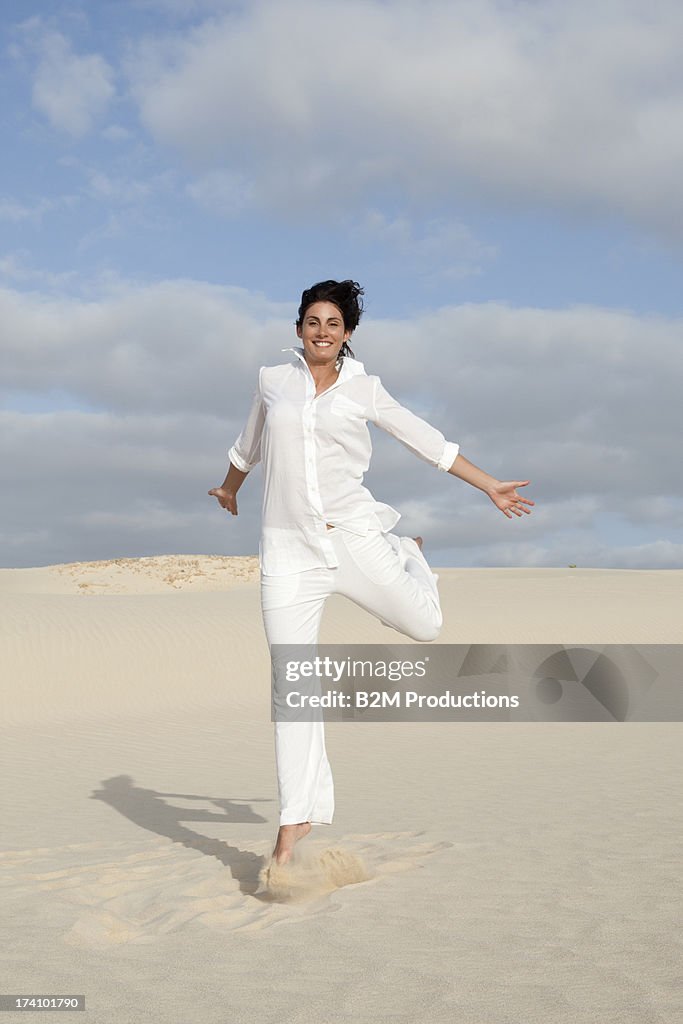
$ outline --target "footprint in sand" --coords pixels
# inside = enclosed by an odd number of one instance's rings
[[[424,867],[427,858],[456,844],[445,841],[429,841],[424,832],[406,832],[345,835],[334,849],[313,841],[300,849],[286,866],[272,864],[270,840],[224,847],[230,852],[229,863],[164,839],[110,844],[100,842],[0,853],[0,886],[16,900],[17,918],[21,918],[21,903],[34,908],[36,900],[52,900],[70,908],[70,923],[61,938],[66,944],[92,949],[155,943],[171,933],[205,927],[219,933],[236,931],[255,932],[337,911],[341,905],[333,894],[349,886],[390,885],[395,874]]]
[[[307,848],[297,852],[287,864],[279,865],[273,860],[261,870],[259,879],[264,891],[270,898],[279,902],[292,902],[311,899],[322,896],[344,886],[368,881],[372,876],[362,859],[349,851],[341,849],[326,849],[320,852]]]
[[[297,848],[291,861],[284,865],[279,865],[271,859],[259,873],[260,893],[272,902],[288,904],[315,900],[345,886],[371,881],[419,866],[424,857],[453,846],[451,842],[414,842],[425,833],[409,831],[346,836],[344,848],[322,848],[313,843]]]

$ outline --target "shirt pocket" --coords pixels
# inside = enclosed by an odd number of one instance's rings
[[[343,393],[337,393],[332,398],[330,408],[330,412],[335,416],[342,418],[367,419],[365,406],[349,397]]]

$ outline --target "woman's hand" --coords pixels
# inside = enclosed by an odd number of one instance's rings
[[[237,502],[235,493],[227,490],[222,486],[208,490],[208,495],[217,497],[220,506],[228,511],[234,516],[238,516]]]
[[[507,518],[512,518],[512,512],[520,518],[523,512],[530,515],[530,509],[523,506],[528,505],[534,506],[534,502],[518,495],[515,488],[527,485],[530,481],[510,481],[504,482],[498,481],[489,487],[486,492],[497,508],[504,512]]]

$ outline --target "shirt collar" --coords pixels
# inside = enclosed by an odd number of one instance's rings
[[[345,380],[357,375],[365,374],[364,364],[352,357],[344,356],[341,360],[341,366],[338,379],[336,383],[340,383]],[[294,352],[298,357],[302,364],[302,368],[310,373],[310,369],[305,359],[304,351],[303,347],[288,347],[281,350],[283,352]]]

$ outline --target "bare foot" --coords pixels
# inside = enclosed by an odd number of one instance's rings
[[[310,822],[303,822],[295,824],[280,826],[275,847],[273,853],[273,857],[278,865],[286,864],[291,858],[293,850],[296,842],[308,835],[312,827]]]
[[[421,536],[420,536],[413,538],[415,542],[418,546],[421,552],[422,550],[423,544],[423,540]]]

